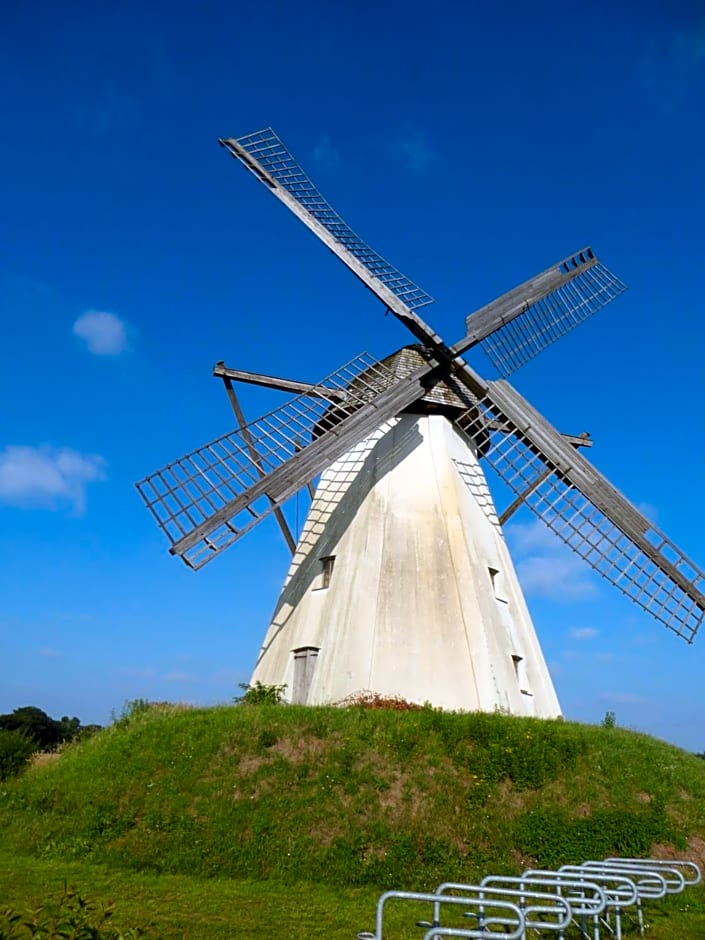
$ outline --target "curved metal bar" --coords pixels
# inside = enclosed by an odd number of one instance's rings
[[[571,924],[572,910],[568,900],[556,894],[527,889],[521,886],[520,879],[500,876],[486,876],[478,886],[455,882],[445,882],[438,887],[435,893],[440,897],[446,897],[448,891],[462,891],[466,897],[480,891],[482,897],[519,898],[519,908],[523,911],[526,929],[563,931]],[[553,915],[553,920],[540,919],[545,915]],[[524,903],[528,899],[538,902],[534,904]]]
[[[635,865],[649,869],[675,869],[681,872],[686,886],[694,886],[700,884],[702,880],[702,872],[698,864],[688,859],[668,859],[611,857],[605,860],[609,863]],[[692,877],[687,877],[689,872]]]

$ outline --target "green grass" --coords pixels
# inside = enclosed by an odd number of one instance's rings
[[[19,778],[0,783],[0,836],[4,852],[2,877],[9,903],[31,904],[50,884],[28,878],[29,868],[58,886],[64,877],[92,895],[114,898],[128,923],[147,923],[157,911],[165,936],[233,936],[238,917],[247,921],[246,936],[257,936],[264,909],[274,906],[286,923],[310,937],[329,918],[327,936],[348,936],[373,924],[375,899],[383,889],[427,890],[448,878],[470,881],[489,873],[515,873],[528,866],[552,866],[612,854],[646,855],[663,845],[685,855],[705,837],[705,761],[655,739],[623,730],[482,714],[270,706],[191,709],[169,706],[139,710],[89,740],[67,747],[58,759],[34,766]],[[687,915],[705,924],[702,909],[680,912],[675,901],[661,915],[665,926]],[[702,893],[690,892],[686,903],[702,907]]]
[[[115,923],[122,927],[154,925],[154,930],[166,938],[189,940],[223,940],[237,936],[269,938],[279,935],[295,938],[339,937],[351,940],[359,929],[373,928],[377,893],[369,889],[334,889],[327,886],[308,889],[272,882],[256,882],[251,880],[199,879],[183,875],[161,875],[129,872],[86,863],[43,860],[0,854],[0,886],[3,902],[20,908],[32,908],[62,894],[65,881],[87,897],[115,902]]]
[[[114,923],[123,929],[138,925],[167,940],[229,940],[237,935],[254,939],[284,936],[289,940],[352,940],[360,929],[373,929],[378,891],[371,888],[336,888],[326,885],[294,885],[273,881],[202,879],[181,875],[164,875],[131,872],[87,863],[12,857],[0,852],[0,910],[5,903],[21,909],[32,909],[48,901],[60,899],[66,882],[93,901],[115,902]],[[699,888],[668,901],[646,904],[647,940],[699,940],[705,936],[705,889]],[[413,923],[417,913],[428,917],[427,910],[415,912],[391,907],[386,940],[418,940],[420,933]],[[639,936],[634,924],[626,924],[626,937]]]

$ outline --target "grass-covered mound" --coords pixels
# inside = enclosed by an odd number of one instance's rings
[[[529,865],[551,866],[614,853],[645,855],[666,844],[682,854],[705,838],[705,761],[659,741],[625,730],[484,714],[449,714],[429,709],[409,711],[271,706],[192,709],[159,706],[134,713],[89,740],[68,746],[58,759],[37,765],[0,787],[0,835],[6,850],[49,858],[84,859],[116,867],[220,877],[300,879],[334,884],[429,888],[444,879],[518,870]]]

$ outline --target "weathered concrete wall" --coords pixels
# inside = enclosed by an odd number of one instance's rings
[[[561,712],[476,454],[446,418],[439,415],[403,415],[390,422],[335,463],[323,474],[251,681],[287,685],[288,696],[314,703],[337,701],[356,691],[370,690],[448,709],[479,710],[503,709],[513,713],[552,717]],[[308,649],[295,665],[294,650]]]

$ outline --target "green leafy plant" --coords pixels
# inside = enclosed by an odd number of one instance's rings
[[[601,724],[603,728],[608,729],[613,729],[616,725],[616,714],[612,711],[607,711],[603,719]]]
[[[38,748],[36,742],[20,730],[0,730],[0,781],[16,775],[26,766],[30,757]]]
[[[0,940],[87,940],[136,940],[140,938],[158,940],[158,935],[149,928],[131,927],[123,931],[111,922],[115,907],[109,902],[104,904],[88,900],[71,887],[65,885],[63,894],[57,903],[48,902],[25,914],[11,907],[0,909]]]
[[[240,683],[239,686],[244,691],[243,695],[234,699],[235,703],[247,705],[276,705],[282,703],[286,684],[278,685],[267,685],[258,680],[252,685],[245,683]]]

